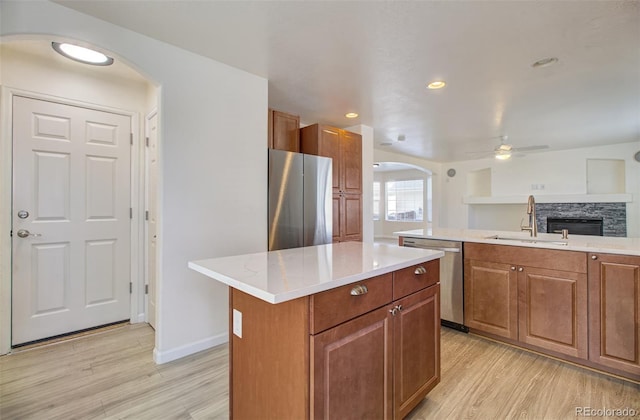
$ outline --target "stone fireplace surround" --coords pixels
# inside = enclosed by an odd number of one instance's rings
[[[536,218],[539,232],[546,232],[547,228],[547,217],[568,217],[603,218],[603,236],[616,237],[626,237],[627,233],[626,208],[626,203],[536,203]]]

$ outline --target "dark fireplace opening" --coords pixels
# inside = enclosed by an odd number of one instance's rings
[[[561,233],[563,229],[568,229],[570,234],[603,236],[603,218],[584,218],[580,217],[576,218],[561,218],[547,217],[547,233]]]

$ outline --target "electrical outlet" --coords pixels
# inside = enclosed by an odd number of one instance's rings
[[[239,310],[233,309],[233,333],[240,338],[242,338],[242,314]]]
[[[531,190],[544,190],[545,188],[545,184],[531,184]]]

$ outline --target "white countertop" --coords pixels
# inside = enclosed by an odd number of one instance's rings
[[[400,247],[395,245],[347,242],[250,254],[193,261],[187,263],[190,268],[229,286],[271,303],[279,303],[316,293],[394,271],[424,262],[443,257],[445,253],[438,251]]]
[[[566,246],[551,242],[543,241],[562,241],[560,234],[538,233],[537,239],[541,241],[533,243],[520,241],[519,239],[528,240],[533,239],[528,232],[496,231],[461,229],[436,229],[420,229],[394,232],[394,235],[406,237],[448,240],[467,242],[508,245],[589,252],[594,252],[640,256],[640,238],[607,237],[569,234]],[[514,240],[509,240],[490,238],[496,235],[503,237],[514,238]]]

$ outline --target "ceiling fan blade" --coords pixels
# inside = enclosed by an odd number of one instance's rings
[[[522,152],[547,149],[550,147],[547,145],[537,145],[535,146],[515,147],[512,148],[513,151],[517,151]]]

